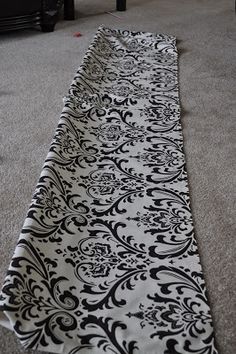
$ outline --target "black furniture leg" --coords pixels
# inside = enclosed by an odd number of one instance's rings
[[[74,4],[74,0],[64,0],[64,19],[67,20],[74,20],[75,18]]]
[[[42,32],[52,32],[54,31],[55,23],[47,24],[49,23],[45,24],[47,23],[41,23],[41,28]]]
[[[55,0],[46,0],[42,1],[42,7],[41,24],[41,28],[43,32],[51,32],[53,31],[58,18],[58,14],[57,1]]]
[[[116,0],[116,7],[117,11],[125,11],[126,9],[126,0]]]
[[[41,27],[42,32],[50,32],[54,31],[54,28],[57,21],[57,11],[53,10],[55,11],[51,10],[53,11],[45,11],[42,16]]]

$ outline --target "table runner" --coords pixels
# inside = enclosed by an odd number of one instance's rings
[[[64,108],[25,221],[1,294],[1,323],[15,331],[23,346],[53,353],[126,354],[181,354],[185,353],[206,354],[216,354],[210,311],[194,233],[190,205],[180,120],[176,39],[172,36],[167,35],[109,29],[101,26],[95,36],[64,100]]]

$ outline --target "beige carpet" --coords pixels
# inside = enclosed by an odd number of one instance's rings
[[[33,192],[62,108],[62,97],[66,94],[73,77],[99,24],[125,29],[149,31],[175,35],[179,39],[180,61],[180,89],[183,112],[182,121],[184,131],[185,147],[196,233],[214,320],[217,343],[220,354],[235,354],[236,350],[235,255],[235,189],[236,185],[235,172],[236,141],[235,136],[235,118],[236,38],[234,4],[232,0],[128,0],[128,10],[123,13],[116,13],[121,20],[103,12],[115,9],[115,0],[81,0],[76,2],[77,20],[73,22],[60,21],[57,25],[55,32],[46,34],[33,30],[24,31],[0,36],[0,94],[1,144],[0,162],[1,174],[1,222],[0,283],[2,283],[16,243]],[[22,349],[11,332],[1,328],[0,354],[34,353]],[[77,39],[72,35],[79,30],[83,36]]]

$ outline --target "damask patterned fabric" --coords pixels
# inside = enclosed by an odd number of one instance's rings
[[[65,105],[12,260],[1,294],[2,323],[13,329],[24,347],[55,353],[84,354],[217,354],[214,344],[212,323],[193,227],[183,149],[178,88],[177,54],[175,38],[167,35],[115,30],[100,27],[75,77],[65,101]]]

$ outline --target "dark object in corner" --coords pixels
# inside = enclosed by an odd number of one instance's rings
[[[74,10],[75,10],[74,4],[74,0],[64,0],[64,19],[67,20],[74,20],[75,18]]]
[[[58,14],[63,3],[63,0],[9,0],[0,0],[0,32],[3,32],[21,29],[30,28],[40,25],[43,32],[49,32],[53,31],[58,18]]]
[[[117,11],[125,11],[126,9],[126,0],[116,0],[116,5]]]
[[[58,17],[58,13],[62,4],[63,0],[19,0],[2,0],[0,3],[0,32],[4,32],[27,28],[32,28],[38,25],[40,25],[43,32],[49,32],[53,31]]]
[[[43,32],[52,32],[58,19],[58,15],[61,8],[64,3],[64,20],[75,20],[75,13],[74,0],[0,0],[0,32],[4,32],[21,29],[30,28],[40,25]],[[117,11],[126,11],[126,0],[116,0],[116,5]]]

